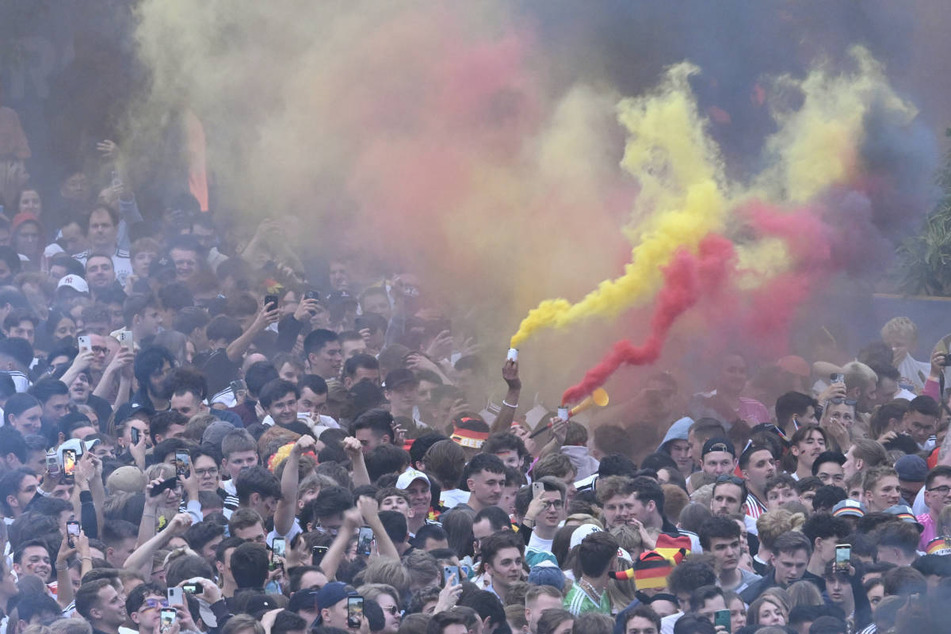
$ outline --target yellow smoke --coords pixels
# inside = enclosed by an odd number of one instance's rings
[[[540,329],[568,327],[594,316],[611,317],[654,296],[661,282],[661,271],[679,246],[693,250],[705,234],[727,230],[736,206],[755,197],[789,209],[815,199],[834,184],[846,184],[856,173],[865,117],[872,107],[884,107],[910,121],[916,114],[914,107],[897,96],[889,85],[881,66],[861,47],[850,52],[856,68],[851,72],[837,74],[821,65],[800,81],[786,75],[775,80],[774,94],[798,102],[798,107],[782,108],[777,103],[771,111],[780,129],[765,142],[766,167],[746,186],[726,181],[717,147],[707,133],[705,120],[700,117],[686,79],[699,70],[685,62],[670,69],[660,88],[648,96],[624,100],[619,107],[619,120],[629,134],[622,166],[641,186],[633,211],[633,223],[623,231],[634,246],[622,276],[600,282],[596,288],[575,304],[564,298],[544,300],[523,319],[509,345],[517,348]],[[755,288],[788,269],[792,262],[783,242],[773,237],[738,246],[738,286],[742,291]]]

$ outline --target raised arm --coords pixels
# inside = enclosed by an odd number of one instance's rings
[[[274,515],[274,531],[281,536],[285,536],[290,533],[294,523],[298,502],[299,474],[299,465],[301,455],[308,452],[316,452],[316,442],[314,438],[308,435],[304,435],[297,440],[286,460],[281,482],[281,490],[282,496],[276,507]]]
[[[517,409],[522,385],[520,380],[518,362],[513,360],[507,359],[502,369],[502,376],[508,386],[508,390],[506,396],[503,400],[501,409],[491,428],[491,433],[500,433],[509,431]]]
[[[151,575],[154,553],[164,546],[173,537],[183,534],[192,523],[191,517],[186,513],[181,513],[174,516],[161,532],[154,535],[144,543],[137,547],[135,551],[129,556],[124,565],[124,569],[138,572],[147,578]]]

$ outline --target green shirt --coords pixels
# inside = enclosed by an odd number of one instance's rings
[[[564,599],[563,604],[564,608],[576,616],[588,612],[598,612],[611,616],[611,611],[610,601],[605,591],[597,601],[581,588],[577,581],[569,591]]]

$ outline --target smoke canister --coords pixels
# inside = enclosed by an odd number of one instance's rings
[[[559,419],[566,421],[570,418],[570,411],[568,407],[562,406],[557,409],[557,415]]]
[[[507,361],[518,362],[518,350],[514,348],[509,348],[507,355]]]

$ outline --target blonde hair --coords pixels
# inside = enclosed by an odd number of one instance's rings
[[[364,584],[383,584],[391,586],[401,592],[409,588],[412,580],[409,574],[398,559],[383,557],[379,557],[370,559],[363,576]]]
[[[880,332],[882,340],[888,339],[890,335],[894,335],[907,338],[913,343],[917,341],[917,335],[918,333],[916,324],[908,317],[904,316],[899,316],[891,319],[885,323]]]
[[[785,509],[780,508],[765,513],[758,518],[756,523],[759,540],[767,549],[771,550],[779,536],[787,532],[801,529],[807,518],[801,513],[793,513]]]

